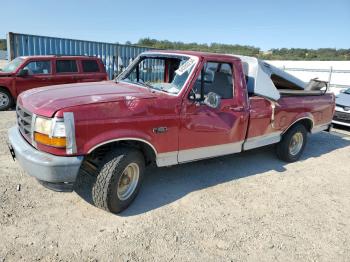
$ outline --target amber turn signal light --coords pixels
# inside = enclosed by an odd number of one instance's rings
[[[55,147],[62,148],[66,147],[66,138],[64,137],[51,137],[51,138],[47,135],[36,132],[35,131],[34,136],[35,141],[41,144]]]

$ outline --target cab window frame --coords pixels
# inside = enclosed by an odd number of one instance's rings
[[[229,97],[222,97],[221,95],[214,91],[213,92],[219,95],[220,95],[221,99],[225,101],[226,100],[231,100],[235,98],[235,68],[234,64],[230,61],[220,60],[213,60],[209,59],[202,62],[201,67],[197,76],[194,81],[188,97],[191,101],[194,98],[189,98],[194,95],[195,95],[195,101],[204,101],[205,97],[205,83],[208,83],[208,80],[205,79],[205,73],[207,69],[208,71],[208,65],[211,64],[217,64],[211,84],[214,82],[215,72],[219,72],[222,70],[222,66],[224,65],[228,65],[230,67],[231,71],[229,82],[232,92]],[[192,90],[196,89],[195,88],[196,82],[197,84],[199,80],[200,82],[200,89],[198,94],[197,92]]]
[[[55,71],[57,75],[75,74],[79,74],[80,73],[79,64],[78,66],[78,61],[75,59],[68,59],[62,58],[64,59],[56,59],[55,62]],[[76,71],[59,72],[58,69],[58,65],[57,67],[59,61],[73,61],[75,63],[75,67]]]
[[[93,59],[82,59],[81,61],[80,59],[81,65],[82,73],[100,73],[101,71],[100,65],[99,64],[97,60]],[[85,69],[84,64],[87,65],[84,63],[94,63],[96,67],[96,71],[86,70]]]

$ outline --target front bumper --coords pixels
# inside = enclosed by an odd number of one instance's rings
[[[335,124],[345,126],[350,127],[350,123],[348,123],[340,121],[333,120],[332,123]]]
[[[31,176],[36,178],[45,186],[56,191],[72,191],[83,159],[83,156],[68,157],[56,156],[43,152],[39,151],[31,146],[22,136],[16,126],[9,129],[8,134],[10,145],[10,151],[12,148],[15,159],[19,161],[20,166]]]
[[[350,127],[350,111],[345,111],[344,109],[340,108],[339,108],[335,110],[334,116],[332,122],[332,123],[345,126]]]

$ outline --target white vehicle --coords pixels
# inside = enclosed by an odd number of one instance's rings
[[[350,88],[340,92],[340,94],[336,96],[336,104],[335,111],[332,123],[350,127]]]

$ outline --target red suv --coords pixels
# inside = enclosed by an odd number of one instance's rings
[[[18,57],[10,62],[2,69],[0,69],[0,110],[6,110],[14,105],[17,97],[21,92],[34,88],[44,86],[66,84],[80,82],[93,82],[105,80],[109,80],[104,66],[101,60],[97,57],[77,56],[29,56],[27,57]]]

